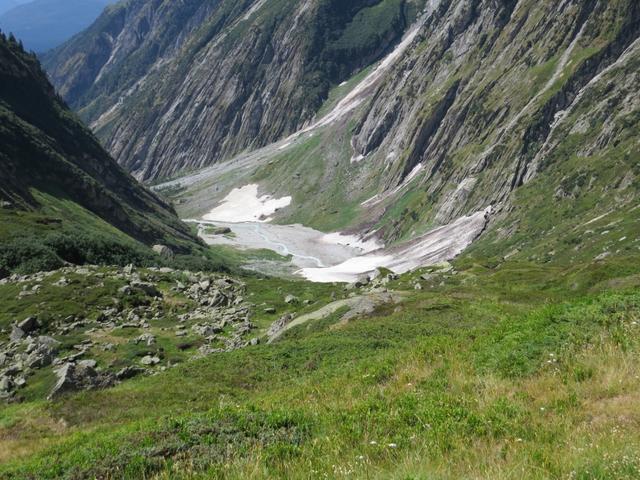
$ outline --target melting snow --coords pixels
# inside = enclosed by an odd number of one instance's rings
[[[288,196],[277,199],[267,195],[258,198],[258,184],[251,184],[243,187],[232,190],[222,202],[222,203],[207,214],[203,216],[203,220],[234,223],[247,222],[266,222],[271,220],[270,216],[280,209],[289,206],[292,200],[292,196]]]
[[[359,249],[364,253],[368,253],[379,249],[384,246],[376,239],[364,240],[354,235],[349,235],[338,232],[334,233],[326,234],[321,238],[321,242],[331,244],[349,246]]]
[[[379,267],[385,267],[397,273],[403,273],[425,265],[432,265],[454,258],[470,245],[482,232],[492,209],[490,207],[485,210],[477,212],[469,216],[462,217],[447,225],[436,228],[416,239],[394,248],[376,250],[368,254],[353,258],[332,267],[320,268],[303,268],[299,273],[310,281],[327,283],[334,282],[353,282],[361,275],[372,272]]]

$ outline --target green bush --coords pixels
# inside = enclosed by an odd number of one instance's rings
[[[156,255],[145,245],[99,234],[56,232],[39,238],[27,237],[17,237],[0,245],[0,270],[22,274],[54,270],[68,264],[81,265],[85,264],[122,266],[132,264],[141,267],[168,267],[196,271],[228,271],[221,259],[214,258],[207,256],[205,251],[184,255],[177,255],[173,260]]]

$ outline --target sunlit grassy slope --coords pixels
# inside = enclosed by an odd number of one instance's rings
[[[640,298],[638,294],[637,255],[572,267],[538,266],[528,263],[458,264],[459,273],[420,280],[418,272],[401,277],[389,287],[408,294],[401,304],[381,308],[368,317],[339,323],[340,314],[290,330],[280,342],[189,362],[155,377],[129,381],[114,389],[75,394],[52,403],[36,400],[0,410],[0,476],[7,478],[515,478],[638,478],[640,474],[640,413],[636,407],[640,396]],[[317,299],[316,307],[346,293],[339,287],[255,279],[249,281],[249,292],[259,296],[254,303],[282,302],[283,291]],[[418,281],[424,290],[413,290]]]

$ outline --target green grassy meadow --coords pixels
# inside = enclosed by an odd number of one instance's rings
[[[403,303],[381,307],[371,315],[344,323],[336,315],[291,329],[278,342],[187,362],[158,375],[129,381],[109,390],[82,392],[51,402],[36,398],[0,409],[0,477],[9,479],[90,478],[170,479],[195,478],[397,478],[402,479],[519,478],[640,479],[640,301],[639,276],[622,268],[623,264],[638,264],[635,256],[622,261],[567,267],[516,262],[496,265],[460,261],[457,274],[437,275],[427,281],[419,279],[420,272],[403,275],[388,288],[406,293]],[[341,286],[254,278],[247,280],[247,290],[256,310],[256,320],[263,329],[271,322],[262,312],[263,305],[294,309],[281,301],[284,292],[315,300],[315,305],[297,308],[308,311],[346,294]],[[578,271],[585,281],[577,286],[572,280]],[[421,282],[423,290],[414,290],[414,283]],[[3,323],[11,312],[3,308]]]

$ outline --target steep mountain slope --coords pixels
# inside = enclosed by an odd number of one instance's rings
[[[294,131],[313,117],[331,87],[382,56],[402,35],[423,2],[411,0],[309,0],[302,2],[290,0],[201,1],[135,0],[112,7],[88,30],[46,57],[45,64],[54,84],[65,98],[91,126],[117,160],[141,179],[151,179],[173,175],[181,170],[202,167],[246,149],[264,145]]]
[[[7,8],[4,14],[0,8],[0,29],[6,32],[11,32],[22,41],[27,49],[39,52],[45,52],[59,45],[87,27],[95,20],[109,3],[114,3],[115,0],[32,0],[28,2],[19,2],[11,8]]]
[[[353,4],[348,16],[333,2],[308,2],[290,10],[287,2],[260,2],[243,5],[219,3],[207,10],[195,2],[177,43],[172,18],[186,6],[147,3],[144,18],[122,5],[106,15],[83,36],[92,47],[85,51],[74,41],[47,59],[64,95],[95,120],[93,126],[128,169],[149,180],[210,163],[245,148],[249,151],[230,162],[170,184],[184,218],[201,218],[234,188],[259,183],[261,192],[292,201],[274,215],[278,223],[300,223],[324,231],[346,230],[382,240],[388,246],[418,238],[436,228],[491,209],[490,224],[481,227],[486,252],[521,252],[548,242],[553,225],[559,245],[540,254],[576,248],[586,257],[608,247],[600,241],[585,249],[563,243],[561,233],[575,237],[577,226],[608,213],[607,202],[623,202],[622,219],[637,219],[633,204],[637,196],[638,134],[637,64],[640,29],[640,6],[629,0],[559,2],[461,0],[398,5],[403,21],[396,27],[393,3]],[[337,38],[357,38],[367,45],[353,63],[336,53],[336,45],[357,45]],[[353,77],[333,88],[320,109],[326,90],[312,87],[341,81],[354,71]],[[144,35],[133,35],[143,18],[157,26]],[[377,11],[380,21],[373,34],[358,22],[370,27]],[[633,235],[622,235],[624,248],[632,248]],[[282,140],[255,151],[256,146],[278,138]],[[330,25],[323,23],[323,11],[333,19]],[[287,139],[286,133],[303,126]],[[118,39],[113,50],[109,38]]]
[[[456,2],[431,2],[406,39],[406,48],[363,77],[359,75],[334,92],[319,121],[283,141],[166,185],[180,201],[180,211],[186,218],[201,218],[236,186],[259,183],[262,193],[293,200],[275,215],[278,223],[302,223],[326,232],[347,229],[392,245],[418,238],[427,231],[492,207],[492,214],[477,248],[486,254],[572,261],[637,248],[639,137],[638,61],[640,54],[640,13],[636,2],[621,0],[610,2],[502,2],[461,0]],[[597,223],[626,225],[605,235],[592,235]]]
[[[147,244],[166,243],[178,249],[188,249],[197,244],[188,228],[180,222],[170,207],[139,184],[114,162],[91,134],[64,105],[54,92],[35,57],[25,52],[16,42],[8,41],[2,35],[0,42],[0,197],[2,204],[0,211],[0,241],[23,245],[25,236],[32,240],[53,231],[63,231],[75,237],[83,233],[94,233],[100,237],[132,242],[132,238]]]
[[[409,208],[423,220],[446,222],[464,213],[491,205],[508,206],[511,192],[541,175],[550,167],[572,156],[582,157],[583,166],[605,162],[614,165],[618,160],[615,149],[628,150],[626,165],[632,167],[637,164],[638,99],[637,94],[638,79],[632,67],[637,62],[640,31],[640,8],[636,1],[496,2],[464,1],[442,4],[428,20],[412,53],[399,63],[357,124],[352,144],[357,155],[370,156],[387,170],[381,183],[384,189],[402,183],[412,171],[419,171]],[[415,220],[401,219],[390,235],[408,232]],[[603,90],[617,90],[610,96],[596,93]],[[570,114],[581,109],[582,116]]]

